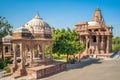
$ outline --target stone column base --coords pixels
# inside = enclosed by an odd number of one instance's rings
[[[18,76],[23,76],[27,74],[26,71],[26,69],[24,68],[22,69],[18,69],[15,74]]]
[[[99,54],[99,50],[95,50],[94,54]]]
[[[17,68],[15,67],[11,67],[10,69],[12,74],[13,73],[15,72]]]
[[[11,71],[9,71],[13,74],[17,69],[17,65],[15,66],[16,65],[12,66],[9,66],[9,67]]]
[[[101,49],[100,54],[105,54],[104,50],[102,50]]]

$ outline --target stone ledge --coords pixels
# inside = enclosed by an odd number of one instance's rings
[[[52,73],[64,70],[65,68],[66,70],[66,63],[58,62],[60,63],[56,63],[49,65],[44,65],[46,66],[42,65],[44,66],[40,66],[32,68],[27,68],[27,73],[28,77],[32,78],[36,78],[37,79],[45,76]]]

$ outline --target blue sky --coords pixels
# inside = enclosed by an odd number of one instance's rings
[[[8,20],[10,24],[14,26],[13,30],[14,30],[19,27],[23,25],[34,17],[36,13],[36,11],[39,11],[40,16],[42,17],[44,21],[46,21],[49,25],[59,29],[64,28],[70,27],[71,29],[75,28],[75,23],[83,21],[90,21],[92,18],[95,10],[98,6],[101,9],[102,13],[103,16],[106,22],[106,24],[111,25],[113,25],[114,29],[113,30],[114,36],[119,36],[120,34],[120,0],[0,0],[0,16],[4,16]]]

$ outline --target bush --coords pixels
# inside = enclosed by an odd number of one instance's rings
[[[4,62],[0,62],[0,69],[2,69],[8,65]]]
[[[7,66],[3,68],[6,72],[10,72],[10,68]]]
[[[12,63],[12,60],[9,58],[4,58],[6,59],[2,62],[0,62],[0,69],[4,69],[6,72],[10,72],[10,70],[8,66],[7,65]]]
[[[4,62],[7,64],[12,64],[12,60],[9,58],[5,58]]]

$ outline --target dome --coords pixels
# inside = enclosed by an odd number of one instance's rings
[[[32,33],[51,33],[51,27],[41,18],[40,17],[38,13],[37,13],[35,17],[31,20],[25,24],[25,27]]]
[[[3,43],[4,42],[7,42],[12,40],[12,37],[9,33],[8,35],[2,38]]]
[[[14,33],[30,33],[30,31],[26,28],[22,26],[22,27],[19,28],[14,31]]]
[[[99,23],[98,22],[90,21],[92,22],[88,22],[88,26],[99,26]]]

